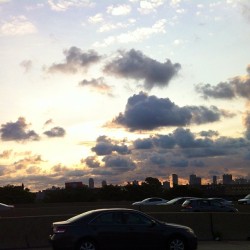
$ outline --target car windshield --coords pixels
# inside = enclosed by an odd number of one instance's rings
[[[182,198],[177,198],[173,199],[167,202],[167,204],[173,204],[177,201],[181,199]]]
[[[250,199],[250,194],[249,194],[244,198],[246,199]]]

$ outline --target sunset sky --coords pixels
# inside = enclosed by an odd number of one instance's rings
[[[204,184],[211,183],[212,176],[216,175],[220,179],[223,174],[232,174],[234,178],[250,178],[250,1],[246,0],[115,0],[0,0],[0,186],[22,184],[34,191],[45,189],[53,186],[64,187],[64,182],[79,181],[88,184],[88,178],[94,178],[96,187],[104,180],[109,184],[124,184],[128,181],[143,181],[147,177],[155,177],[162,181],[169,181],[170,174],[177,173],[183,184],[187,183],[190,173],[202,177]]]

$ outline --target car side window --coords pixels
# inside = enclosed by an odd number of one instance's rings
[[[121,224],[123,223],[122,214],[120,213],[114,212],[110,212],[108,213],[107,213],[100,215],[93,220],[92,221],[90,224],[101,225],[116,225]]]
[[[151,220],[148,218],[139,214],[135,213],[125,213],[125,218],[126,224],[139,225],[148,225],[152,224],[152,220]]]

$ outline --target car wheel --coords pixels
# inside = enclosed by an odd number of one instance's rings
[[[184,250],[186,249],[185,245],[185,241],[180,237],[175,237],[173,238],[172,238],[168,241],[167,250]]]
[[[96,245],[93,241],[89,240],[83,240],[79,245],[78,250],[97,250],[97,246]]]

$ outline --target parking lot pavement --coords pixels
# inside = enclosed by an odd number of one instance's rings
[[[250,248],[250,241],[199,241],[198,246],[198,250],[212,250],[210,249],[217,250],[249,250]],[[17,249],[20,250],[52,250],[52,248],[50,247],[42,247],[40,248],[35,248]]]

